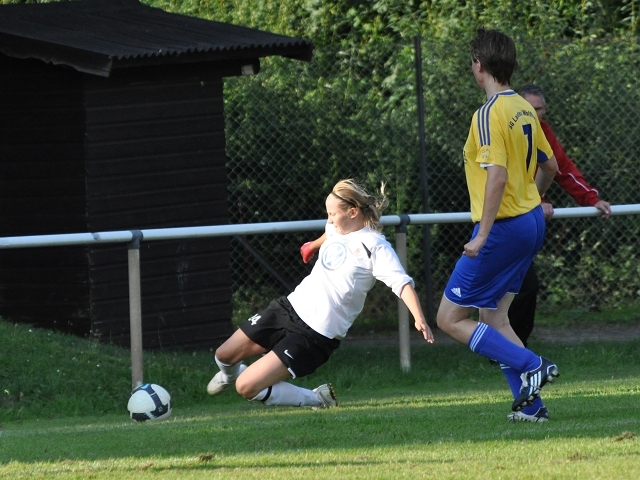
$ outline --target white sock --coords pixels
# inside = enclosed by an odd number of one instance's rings
[[[215,356],[215,361],[220,369],[222,373],[222,378],[223,382],[228,383],[234,382],[239,374],[239,370],[242,362],[235,363],[237,364],[230,365],[223,363]]]
[[[267,405],[293,406],[297,407],[308,406],[319,406],[321,403],[316,394],[311,390],[296,386],[286,382],[280,382],[259,392],[251,401],[260,401]]]

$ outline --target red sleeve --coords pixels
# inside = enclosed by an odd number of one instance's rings
[[[563,147],[556,137],[550,126],[545,120],[541,120],[541,126],[557,160],[559,171],[554,180],[557,184],[571,196],[578,205],[583,206],[593,206],[600,200],[598,196],[598,191],[589,185],[573,162],[567,155]]]

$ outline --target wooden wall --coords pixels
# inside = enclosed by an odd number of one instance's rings
[[[87,207],[90,231],[100,231],[228,224],[226,156],[225,151],[222,80],[209,65],[192,65],[183,67],[132,69],[120,71],[108,79],[88,76],[85,89],[86,123]],[[231,334],[230,246],[228,238],[143,242],[140,250],[142,286],[143,342],[144,348],[165,347],[215,347]],[[129,343],[129,314],[126,248],[91,248],[89,258],[91,283],[92,335],[119,343]]]
[[[82,76],[70,68],[53,68],[37,60],[17,60],[0,54],[0,104],[2,108],[0,121],[0,236],[11,236],[86,232],[84,148],[84,110],[82,102]],[[84,334],[90,329],[90,320],[86,249],[74,247],[0,250],[0,316],[43,326],[53,326],[69,332]]]
[[[0,59],[0,95],[4,115],[0,116],[0,216],[1,236],[71,233],[220,224],[227,223],[227,186],[221,70],[214,65],[151,67],[116,71],[109,79],[86,75],[65,67],[56,67],[36,61],[14,60],[4,57]],[[0,250],[0,316],[14,320],[28,322],[129,346],[129,312],[126,244],[105,246]],[[143,348],[214,348],[232,333],[229,252],[228,238],[141,243]]]

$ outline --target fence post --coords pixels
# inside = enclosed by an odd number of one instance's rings
[[[398,302],[398,316],[399,342],[400,362],[402,371],[407,372],[411,370],[410,345],[409,320],[409,314],[408,309],[403,301],[399,297]],[[401,223],[396,227],[395,242],[395,248],[399,259],[405,270],[407,270],[407,253],[406,230],[406,226],[410,223],[410,219],[409,215],[404,214],[400,215]]]
[[[420,171],[420,179],[422,203],[422,210],[425,214],[429,212],[428,178],[427,165],[425,115],[423,84],[422,53],[421,38],[420,33],[414,37],[414,55],[416,82],[416,89],[418,120],[419,159]],[[426,302],[425,307],[425,313],[427,322],[432,328],[435,324],[435,314],[433,300],[433,283],[430,260],[431,256],[431,238],[429,225],[425,224],[423,227],[423,246],[424,268]]]
[[[128,245],[128,277],[129,287],[130,321],[131,355],[132,371],[132,390],[143,384],[143,361],[142,338],[141,301],[140,246],[143,235],[141,231],[132,231],[133,238]]]

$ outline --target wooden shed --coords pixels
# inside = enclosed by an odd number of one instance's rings
[[[0,204],[0,237],[228,224],[227,182],[223,104],[223,77],[258,73],[261,57],[276,55],[310,61],[313,46],[309,41],[171,13],[130,0],[81,0],[43,4],[0,5]],[[14,321],[27,322],[121,345],[129,345],[129,315],[127,245],[56,247],[0,250],[0,317]],[[145,348],[214,348],[231,333],[230,246],[227,238],[141,243],[141,258],[143,343]]]

